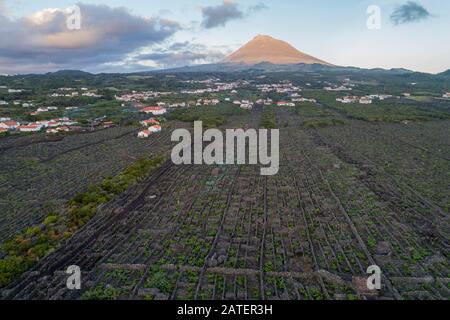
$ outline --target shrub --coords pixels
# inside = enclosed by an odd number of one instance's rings
[[[6,286],[10,283],[19,275],[24,272],[30,267],[32,262],[23,257],[13,256],[0,260],[0,287]]]

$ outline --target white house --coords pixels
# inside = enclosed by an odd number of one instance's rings
[[[251,103],[242,103],[240,106],[240,108],[247,110],[249,110],[253,109],[253,104]]]
[[[340,102],[345,104],[354,103],[360,100],[360,97],[354,96],[345,96],[341,98],[337,98],[336,101]]]
[[[149,128],[148,130],[152,133],[158,133],[162,131],[162,129],[160,125],[154,125],[150,127]]]
[[[360,104],[372,104],[372,99],[368,97],[361,97],[361,99],[359,101]]]
[[[20,123],[19,123],[15,121],[9,120],[10,121],[6,121],[0,122],[0,128],[6,129],[9,130],[13,130],[20,126]]]
[[[138,138],[147,138],[153,133],[148,130],[144,130],[138,133]]]
[[[295,103],[282,101],[280,102],[279,103],[278,101],[277,106],[294,107],[296,106]]]
[[[167,113],[167,109],[162,107],[154,106],[149,106],[151,107],[146,107],[141,110],[143,112],[147,114],[159,115],[163,115]]]
[[[443,95],[443,98],[450,98],[450,92],[446,93]]]
[[[147,127],[147,126],[158,125],[160,124],[158,120],[154,119],[147,119],[149,120],[144,120],[140,122],[140,124]]]
[[[301,97],[299,98],[294,98],[293,97],[292,102],[310,102],[314,103],[318,102],[314,99],[310,99]]]
[[[41,130],[42,128],[42,126],[37,124],[31,124],[27,125],[23,125],[16,128],[21,132],[37,132]]]

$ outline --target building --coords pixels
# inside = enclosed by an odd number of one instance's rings
[[[167,109],[162,107],[154,106],[150,106],[148,107],[144,107],[141,111],[147,114],[159,115],[163,115],[167,113]]]
[[[37,124],[31,124],[27,125],[23,125],[16,128],[21,132],[37,132],[41,130],[42,128],[42,126]]]
[[[344,86],[335,86],[333,87],[325,87],[324,90],[329,91],[351,91],[352,89],[353,88],[349,88]]]
[[[392,95],[384,94],[372,94],[374,95],[370,95],[366,96],[372,99],[380,99],[378,100],[382,101],[386,99],[392,98],[393,97]]]
[[[337,98],[336,101],[346,104],[352,103],[356,103],[356,102],[360,101],[360,97],[354,96],[345,96],[341,98]]]
[[[154,125],[150,127],[149,127],[148,131],[150,131],[152,133],[158,133],[162,131],[162,127],[159,125]]]
[[[146,126],[158,125],[160,124],[158,120],[151,118],[153,119],[144,120],[140,122],[141,125]]]
[[[54,128],[54,127],[58,127],[60,124],[59,122],[55,121],[50,121],[47,123],[47,127]]]
[[[8,93],[20,93],[24,91],[20,89],[8,89]]]
[[[446,93],[443,95],[443,98],[450,98],[450,92]]]
[[[287,107],[294,107],[296,106],[295,103],[289,102],[281,101],[277,103],[277,106],[282,107],[282,106]]]
[[[2,134],[8,132],[8,130],[3,128],[0,128],[0,134]]]
[[[106,121],[102,123],[103,127],[106,129],[106,128],[110,128],[115,126],[115,123],[112,121]]]
[[[19,124],[18,122],[12,120],[1,122],[0,123],[0,128],[6,129],[9,130],[13,130],[20,126],[20,122]]]
[[[315,103],[317,102],[316,99],[311,99],[300,97],[302,98],[294,98],[293,97],[292,102],[308,102]]]
[[[69,132],[70,130],[70,128],[66,126],[63,126],[56,129],[58,132]]]
[[[70,119],[66,117],[62,117],[64,118],[52,119],[55,121],[57,121],[61,124],[59,125],[64,125],[69,126],[78,124],[78,122]]]
[[[58,110],[58,107],[41,107],[37,109],[36,112],[37,113],[47,112],[52,111]]]
[[[251,103],[242,103],[240,106],[240,108],[247,110],[252,110],[253,108],[253,104]]]
[[[361,99],[359,101],[360,104],[372,104],[372,99],[368,97],[361,97]]]
[[[138,138],[147,138],[153,133],[148,130],[144,130],[138,133]]]

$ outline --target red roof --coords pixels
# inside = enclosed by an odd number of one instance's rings
[[[141,121],[145,123],[149,123],[160,124],[158,123],[160,122],[155,119],[149,119],[147,120],[146,120]]]
[[[8,131],[8,130],[4,128],[0,128],[0,133],[3,133]]]
[[[141,110],[144,111],[159,111],[164,109],[162,107],[154,106],[147,106],[149,107],[145,107]]]
[[[8,126],[17,126],[18,123],[15,121],[11,121],[13,120],[9,121],[1,122]]]
[[[20,129],[35,129],[39,127],[37,124],[31,124],[29,125],[24,125],[17,127]]]

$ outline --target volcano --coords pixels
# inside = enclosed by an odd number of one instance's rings
[[[228,63],[253,65],[261,63],[284,64],[318,64],[332,66],[332,64],[326,62],[304,53],[298,50],[286,42],[266,35],[258,35],[253,39],[238,50],[227,57],[224,62]]]

